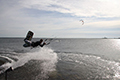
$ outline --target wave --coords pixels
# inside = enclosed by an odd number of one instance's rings
[[[32,60],[37,60],[41,61],[40,67],[42,71],[40,72],[42,76],[43,77],[47,77],[47,74],[50,72],[55,70],[56,68],[57,59],[58,59],[57,55],[52,49],[45,47],[43,48],[39,48],[31,49],[30,52],[24,53],[19,53],[19,54],[14,52],[14,54],[13,52],[14,56],[10,54],[8,54],[12,56],[10,57],[11,56],[7,57],[7,55],[5,56],[0,56],[1,57],[5,58],[6,59],[10,61],[8,62],[7,62],[4,64],[0,66],[1,72],[1,73],[8,69],[9,67],[13,67],[11,68],[15,69],[19,67],[23,66],[27,63]],[[35,77],[38,78],[39,78],[39,76]]]
[[[67,62],[73,63],[72,64],[72,65],[74,64],[73,68],[78,68],[78,69],[82,68],[80,69],[84,68],[82,69],[86,68],[84,69],[87,70],[88,73],[84,75],[90,75],[86,77],[94,79],[96,74],[96,78],[109,79],[114,79],[112,80],[120,79],[120,62],[108,60],[103,58],[99,56],[91,55],[80,53],[75,53],[69,52],[71,53],[65,52],[66,53],[62,52],[64,53],[59,53],[58,56],[60,61]]]
[[[55,51],[47,47],[42,47],[44,48],[38,48],[32,49],[28,52],[24,53],[20,53],[12,52],[11,50],[10,54],[6,54],[6,53],[1,55],[0,57],[5,59],[7,60],[4,64],[0,66],[0,72],[3,72],[9,68],[12,67],[15,69],[19,68],[27,65],[25,64],[30,64],[26,67],[31,68],[28,66],[32,65],[33,66],[32,69],[41,71],[39,72],[35,72],[39,74],[36,76],[36,80],[43,78],[48,78],[49,71],[50,72],[56,71],[56,65],[57,63],[60,68],[63,66],[66,66],[61,69],[66,70],[64,69],[68,70],[68,68],[72,66],[72,68],[77,69],[77,71],[79,71],[78,69],[80,69],[81,72],[88,72],[82,75],[84,75],[89,79],[108,79],[115,80],[120,79],[120,63],[116,61],[108,60],[100,56],[88,54],[86,54],[79,52],[67,52]],[[65,62],[65,65],[59,66],[59,65],[58,61],[63,62]],[[71,65],[68,67],[66,67],[67,63]],[[41,61],[36,63],[35,63],[36,61]],[[64,75],[64,70],[63,73]],[[67,74],[67,71],[66,72]],[[68,72],[69,74],[69,71]]]

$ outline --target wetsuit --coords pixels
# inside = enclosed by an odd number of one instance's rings
[[[46,44],[44,42],[42,45],[40,41],[36,41],[38,42],[32,42],[31,45],[33,47],[37,47],[38,45],[42,47]]]

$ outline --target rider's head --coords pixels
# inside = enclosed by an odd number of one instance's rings
[[[40,43],[44,42],[43,41],[43,39],[40,39]]]

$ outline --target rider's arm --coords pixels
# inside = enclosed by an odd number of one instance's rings
[[[45,41],[42,45],[40,44],[41,47],[44,47],[42,46],[46,45]]]

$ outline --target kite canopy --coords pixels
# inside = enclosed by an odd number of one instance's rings
[[[82,20],[79,21],[82,22],[82,26],[84,23],[84,21]]]

